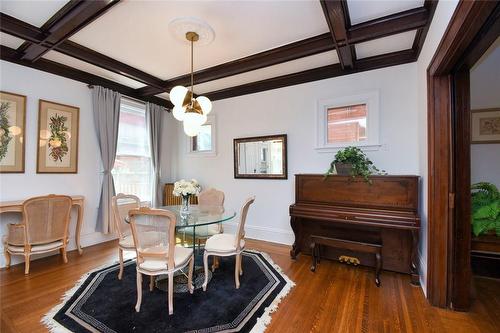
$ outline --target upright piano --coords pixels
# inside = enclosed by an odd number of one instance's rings
[[[420,224],[418,213],[418,176],[370,176],[368,183],[363,177],[332,175],[327,177],[319,174],[297,174],[295,178],[295,203],[290,206],[291,226],[295,235],[295,240],[290,254],[293,259],[301,252],[309,254],[310,236],[314,235],[382,245],[383,269],[403,273],[411,274],[411,282],[417,285],[419,281],[417,259],[418,235]],[[341,256],[351,256],[357,258],[362,265],[375,266],[374,257],[363,253],[353,253],[349,250],[329,248],[324,248],[321,253],[322,257],[337,259]]]

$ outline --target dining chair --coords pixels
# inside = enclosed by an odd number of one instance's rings
[[[142,274],[150,276],[150,291],[153,287],[153,277],[160,275],[168,275],[168,303],[169,315],[173,314],[173,293],[174,273],[189,265],[188,280],[188,288],[191,294],[194,289],[192,283],[192,278],[194,263],[193,249],[175,245],[175,233],[176,219],[175,214],[167,210],[153,209],[146,207],[142,207],[138,209],[134,209],[129,212],[131,228],[135,246],[137,258],[136,266],[137,276],[137,302],[135,308],[136,312],[140,311],[142,299]]]
[[[219,256],[223,257],[230,256],[235,256],[235,281],[236,289],[240,287],[239,276],[243,274],[241,253],[245,247],[245,243],[244,239],[245,233],[245,223],[250,205],[255,201],[255,196],[254,196],[247,199],[240,212],[240,220],[237,227],[236,234],[223,233],[214,235],[212,236],[206,241],[204,255],[203,257],[205,274],[205,279],[203,285],[203,290],[206,291],[208,280],[208,256]]]
[[[63,195],[52,195],[30,198],[23,203],[23,218],[20,224],[8,224],[8,234],[5,240],[4,249],[6,260],[6,266],[10,268],[11,258],[12,255],[22,255],[25,259],[25,274],[29,273],[31,255],[45,253],[59,250],[63,259],[64,263],[67,263],[66,247],[68,242],[68,228],[72,203],[71,197]]]
[[[215,208],[219,207],[223,208],[224,202],[225,197],[224,192],[217,190],[213,188],[208,189],[203,191],[198,195],[198,204],[200,207]],[[222,222],[204,227],[200,227],[195,230],[195,236],[198,241],[199,249],[201,245],[201,240],[205,240],[212,236],[223,232]]]
[[[123,259],[123,251],[135,251],[130,225],[126,221],[130,210],[140,208],[140,199],[134,195],[128,195],[121,193],[112,197],[112,208],[114,216],[114,223],[115,229],[119,237],[118,249],[119,255],[119,264],[120,266],[118,275],[118,279],[121,280],[123,275],[124,266]]]

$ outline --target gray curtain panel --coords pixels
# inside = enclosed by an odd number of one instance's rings
[[[103,179],[97,219],[96,230],[106,234],[114,231],[114,223],[112,223],[113,213],[112,214],[111,199],[115,193],[113,179],[111,172],[115,161],[117,145],[119,122],[121,94],[99,86],[95,86],[92,91],[92,99],[94,122],[97,137],[103,166]]]
[[[161,139],[162,127],[164,108],[155,104],[147,103],[146,106],[146,121],[148,126],[150,141],[152,165],[153,166],[152,193],[152,206],[155,207],[162,203],[161,197],[160,178],[160,173],[161,169],[160,165]]]

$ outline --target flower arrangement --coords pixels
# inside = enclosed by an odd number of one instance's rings
[[[191,195],[196,195],[200,193],[201,187],[198,182],[195,179],[187,180],[182,179],[174,183],[174,189],[172,193],[175,196],[189,197]]]

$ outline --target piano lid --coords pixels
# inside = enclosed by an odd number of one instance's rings
[[[371,184],[367,182],[361,177],[354,178],[349,176],[332,175],[325,178],[324,175],[316,174],[298,174],[296,177],[296,204],[310,204],[331,205],[351,207],[360,207],[377,209],[400,210],[417,212],[418,208],[418,176],[370,176]]]

